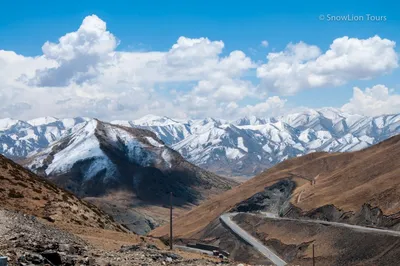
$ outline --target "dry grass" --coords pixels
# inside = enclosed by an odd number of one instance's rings
[[[125,231],[121,226],[114,222],[111,217],[107,215],[96,207],[77,198],[69,192],[59,188],[50,182],[35,175],[21,166],[0,155],[0,197],[1,207],[12,210],[15,210],[52,221],[57,225],[59,223],[67,223],[91,227],[101,228],[105,228],[118,231]]]
[[[187,238],[195,238],[201,236],[201,230],[211,222],[240,202],[263,190],[264,188],[273,184],[279,180],[290,177],[293,173],[312,178],[319,175],[315,185],[311,186],[309,182],[301,178],[292,178],[298,184],[291,202],[306,211],[328,204],[332,204],[345,210],[359,210],[363,203],[369,203],[382,209],[385,214],[391,214],[400,212],[400,136],[395,136],[388,140],[367,149],[358,152],[329,154],[325,153],[315,153],[288,160],[264,172],[252,179],[220,195],[214,197],[197,207],[175,221],[175,233],[178,237]],[[163,236],[168,234],[168,227],[164,226],[151,231],[152,236]],[[300,202],[296,202],[297,195],[304,190]]]

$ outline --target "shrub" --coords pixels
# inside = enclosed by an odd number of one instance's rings
[[[24,198],[23,194],[19,192],[14,189],[10,189],[8,195],[11,198]]]

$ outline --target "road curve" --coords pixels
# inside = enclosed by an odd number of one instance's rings
[[[227,226],[237,235],[252,246],[267,258],[273,263],[278,266],[283,266],[288,264],[272,251],[261,243],[261,242],[252,236],[244,230],[231,220],[231,216],[232,217],[238,214],[239,213],[226,213],[222,215],[219,218],[221,222]]]
[[[388,235],[400,237],[400,231],[396,231],[392,230],[375,228],[356,225],[353,225],[344,223],[325,221],[321,220],[301,219],[295,219],[291,218],[279,217],[275,214],[267,212],[260,212],[259,214],[255,213],[250,215],[260,215],[260,214],[266,218],[275,220],[292,221],[306,223],[312,223],[316,224],[329,225],[337,227],[343,227],[351,229],[357,231],[362,232],[375,233]]]

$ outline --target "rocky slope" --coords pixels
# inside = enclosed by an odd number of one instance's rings
[[[110,214],[115,216],[117,221],[121,222],[136,232],[144,225],[148,230],[153,228],[158,224],[147,217],[127,210],[140,206],[146,205],[150,206],[155,205],[163,206],[169,203],[169,193],[173,192],[174,206],[185,206],[189,204],[197,204],[211,195],[218,194],[229,189],[237,183],[215,175],[199,168],[184,160],[180,154],[168,147],[150,131],[137,128],[131,128],[109,124],[93,119],[74,128],[74,132],[57,141],[41,152],[31,157],[25,162],[28,167],[37,173],[51,180],[79,196],[85,198],[90,197],[93,202],[104,207]],[[125,202],[129,201],[128,205],[120,206],[118,200],[113,200],[111,195],[122,191],[126,192]],[[100,202],[94,198],[103,198]]]
[[[41,178],[10,160],[0,155],[0,207],[8,209],[20,211],[24,213],[37,216],[56,224],[69,224],[99,228],[103,228],[120,231],[126,231],[126,229],[115,223],[111,217],[93,205],[79,199],[66,190],[59,188],[52,183]]]
[[[27,215],[20,212],[7,211],[0,208],[0,256],[6,256],[8,260],[8,265],[12,266],[31,265],[59,265],[65,266],[82,265],[95,266],[146,265],[150,266],[173,265],[189,266],[206,265],[215,265],[221,260],[211,257],[198,254],[184,252],[177,250],[169,251],[159,242],[143,237],[137,240],[131,238],[129,243],[112,249],[104,248],[91,241],[87,241],[67,231],[61,230],[50,225],[33,216]],[[225,259],[223,265],[238,265]],[[111,240],[105,235],[102,241],[107,242]]]
[[[77,198],[69,192],[38,176],[10,160],[0,155],[0,256],[8,257],[8,265],[93,265],[189,265],[216,265],[220,260],[212,257],[175,250],[172,252],[167,250],[164,244],[160,240],[143,237],[139,237],[113,221],[111,217],[93,205]],[[237,265],[226,260],[224,265]]]

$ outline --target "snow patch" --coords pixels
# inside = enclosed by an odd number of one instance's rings
[[[248,152],[248,148],[244,145],[243,139],[244,138],[240,137],[237,139],[238,147],[239,148],[245,151],[246,152]]]
[[[150,137],[146,137],[147,140],[152,146],[157,147],[163,147],[165,146],[154,139],[155,138]]]
[[[230,160],[234,160],[242,158],[245,155],[243,154],[242,154],[240,150],[233,148],[226,148],[225,150],[227,158],[232,159]]]

